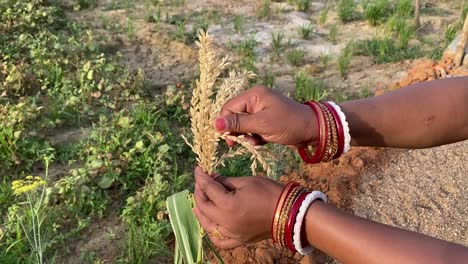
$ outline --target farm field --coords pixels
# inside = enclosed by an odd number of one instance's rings
[[[197,159],[181,136],[190,137],[189,102],[199,72],[196,39],[200,29],[207,30],[213,37],[222,53],[233,57],[232,66],[239,71],[249,70],[257,74],[250,84],[264,84],[299,101],[328,99],[339,102],[377,95],[417,82],[468,74],[467,65],[454,69],[443,54],[461,30],[468,11],[468,4],[461,0],[443,1],[421,0],[419,28],[415,26],[412,0],[323,1],[297,0],[282,1],[160,0],[34,0],[28,1],[0,0],[0,263],[172,263],[174,258],[174,240],[166,206],[166,197],[186,189],[193,190],[193,171]],[[277,158],[274,164],[274,179],[284,182],[295,180],[307,187],[326,191],[332,204],[351,213],[381,222],[425,233],[468,246],[468,204],[457,202],[468,200],[465,190],[468,185],[468,142],[428,150],[410,151],[367,148],[356,148],[338,160],[321,165],[304,165],[293,151],[285,147],[267,146]],[[226,263],[336,263],[320,251],[309,257],[295,255],[267,240],[253,245],[217,252]],[[249,159],[233,158],[218,173],[228,176],[251,175]],[[207,250],[206,262],[218,263],[213,250]]]

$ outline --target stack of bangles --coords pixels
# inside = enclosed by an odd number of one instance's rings
[[[319,199],[326,203],[327,201],[326,195],[318,191],[309,192],[304,188],[295,182],[289,182],[284,188],[277,202],[275,213],[272,222],[272,237],[274,242],[288,248],[293,252],[298,252],[303,255],[308,255],[312,253],[313,247],[308,243],[305,231],[304,219],[308,209],[315,200]]]
[[[338,158],[343,154],[349,151],[351,138],[348,124],[345,116],[338,105],[332,102],[322,102],[311,101],[303,103],[312,108],[315,113],[317,118],[318,136],[318,142],[314,152],[311,150],[311,145],[305,145],[298,148],[299,153],[304,162],[309,163],[314,163],[327,162]]]
[[[314,201],[318,199],[327,202],[326,195],[319,191],[310,192],[295,182],[289,182],[284,188],[277,202],[275,213],[272,222],[272,237],[274,242],[286,247],[294,252],[298,252],[303,255],[308,255],[312,253],[313,247],[308,243],[305,231],[304,219],[308,209]],[[351,138],[348,124],[345,116],[338,105],[332,102],[322,102],[311,101],[303,103],[311,107],[315,113],[317,118],[318,136],[318,142],[313,152],[310,145],[301,146],[298,150],[300,155],[304,162],[309,163],[314,163],[327,162],[338,158],[343,154],[349,151]]]

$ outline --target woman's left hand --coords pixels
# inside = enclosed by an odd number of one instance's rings
[[[250,177],[228,178],[217,176],[214,179],[210,176],[203,172],[198,166],[195,170],[195,197],[196,205],[194,212],[203,228],[208,234],[214,244],[218,247],[223,249],[232,248],[251,243],[271,237],[271,226],[277,200],[282,192],[283,186],[279,183],[272,180],[260,177]]]

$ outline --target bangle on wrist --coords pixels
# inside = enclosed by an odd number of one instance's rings
[[[307,241],[304,222],[304,218],[309,207],[315,200],[320,199],[327,203],[327,199],[324,193],[318,191],[308,192],[297,183],[293,182],[289,182],[284,188],[277,202],[274,217],[272,221],[272,233],[273,241],[289,249],[293,252],[298,252],[304,255],[310,254],[313,250],[312,246]]]
[[[309,163],[314,163],[327,162],[339,158],[342,154],[347,152],[350,148],[350,143],[351,137],[349,131],[349,126],[344,115],[339,106],[332,102],[323,102],[325,103],[311,101],[303,103],[309,106],[313,110],[317,117],[318,135],[318,142],[315,150],[313,154],[311,153],[310,146],[304,145],[298,148],[299,153],[304,162]]]
[[[305,228],[303,225],[305,216],[308,209],[315,200],[319,199],[323,201],[323,202],[327,202],[327,198],[324,193],[318,191],[314,191],[309,193],[302,203],[300,207],[299,211],[296,217],[296,221],[294,225],[293,241],[295,248],[300,254],[304,255],[308,255],[313,252],[314,248],[309,244],[304,245],[301,238],[304,233]]]

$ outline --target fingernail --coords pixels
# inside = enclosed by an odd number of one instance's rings
[[[215,120],[215,128],[219,131],[225,131],[227,126],[226,124],[226,120],[224,118],[220,117]]]

